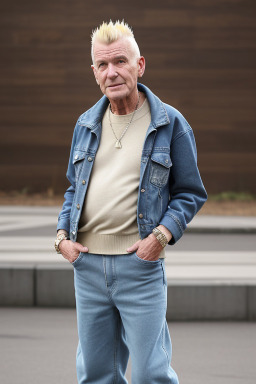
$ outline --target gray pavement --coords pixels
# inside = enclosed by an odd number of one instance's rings
[[[17,308],[0,308],[0,359],[1,363],[0,384],[67,384],[76,383],[75,362],[75,357],[77,342],[77,333],[75,309]],[[232,322],[170,322],[169,327],[173,345],[173,355],[172,364],[179,376],[180,384],[256,384],[256,367],[255,363],[256,349],[256,323]],[[129,361],[126,376],[130,384],[131,376],[132,362]]]

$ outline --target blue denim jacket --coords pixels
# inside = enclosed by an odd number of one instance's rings
[[[137,221],[140,238],[145,238],[151,233],[153,228],[161,224],[165,226],[171,232],[173,236],[169,244],[173,244],[179,240],[188,224],[207,199],[207,195],[201,179],[197,165],[197,156],[195,140],[192,129],[181,113],[171,106],[164,103],[145,86],[138,83],[138,89],[146,94],[151,109],[151,121],[146,134],[141,158],[140,171],[140,180],[137,204]],[[69,232],[71,241],[76,241],[79,221],[83,204],[87,190],[94,161],[100,141],[102,118],[109,102],[106,96],[103,96],[94,106],[79,117],[74,130],[68,167],[66,176],[71,184],[64,196],[65,200],[58,218],[57,230],[64,229]]]

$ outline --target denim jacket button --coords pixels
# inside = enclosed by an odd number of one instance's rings
[[[86,181],[84,180],[82,180],[82,184],[85,185],[86,183]]]
[[[89,163],[90,162],[93,160],[92,157],[89,156],[88,159]]]
[[[141,189],[141,192],[144,193],[145,191],[145,189]]]
[[[143,219],[141,218],[143,218],[143,214],[141,212],[139,215],[139,218]]]
[[[76,204],[78,205],[76,206],[79,211],[80,208],[80,204]]]
[[[72,235],[74,235],[75,237],[76,232],[74,231],[72,231]]]

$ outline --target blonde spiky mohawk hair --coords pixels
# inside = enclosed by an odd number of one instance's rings
[[[110,19],[109,23],[104,22],[92,32],[91,39],[91,52],[92,60],[94,61],[93,53],[93,49],[95,41],[98,41],[105,44],[109,44],[119,39],[124,37],[129,39],[132,44],[135,51],[137,57],[140,57],[140,52],[132,30],[130,26],[122,20],[121,23],[119,20],[114,23]]]

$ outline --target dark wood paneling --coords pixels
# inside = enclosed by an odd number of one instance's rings
[[[0,49],[1,54],[0,69],[0,127],[1,131],[0,162],[1,190],[20,190],[26,187],[33,191],[51,188],[61,193],[67,185],[65,176],[74,124],[79,116],[102,96],[92,76],[90,52],[90,31],[103,21],[125,18],[132,26],[142,54],[146,57],[146,71],[143,81],[163,100],[181,111],[194,130],[197,142],[199,166],[208,192],[217,192],[232,189],[238,191],[246,190],[256,193],[256,111],[255,107],[256,85],[256,32],[255,17],[256,3],[250,0],[202,0],[198,1],[180,0],[160,0],[156,2],[152,0],[142,3],[132,0],[123,4],[112,1],[94,0],[75,0],[71,3],[67,0],[49,1],[16,0],[1,4]]]

